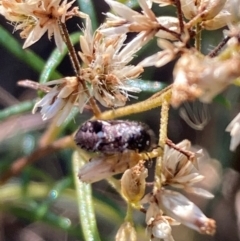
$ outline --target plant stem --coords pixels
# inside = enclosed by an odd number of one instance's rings
[[[195,48],[199,51],[201,51],[201,27],[198,22],[196,25],[196,29],[195,44]]]
[[[180,0],[175,0],[174,2],[176,6],[177,10],[177,13],[179,21],[180,33],[184,33],[184,27],[183,16],[182,11],[181,4]]]
[[[131,223],[133,223],[133,208],[131,204],[132,203],[127,203],[127,211],[125,219],[125,223],[127,221]]]
[[[164,101],[162,105],[161,111],[160,122],[159,138],[159,142],[158,145],[164,148],[167,137],[168,118],[169,116],[169,104],[171,97],[171,95],[169,95]],[[155,174],[154,192],[160,189],[161,187],[161,181],[162,163],[162,159],[164,154],[164,150],[163,149],[162,155],[158,156],[156,161]]]
[[[88,89],[86,84],[84,80],[80,77],[80,70],[81,70],[79,61],[75,50],[70,39],[70,38],[66,25],[59,20],[58,22],[61,34],[64,41],[67,46],[69,53],[70,58],[75,74],[78,79],[78,80],[82,85],[83,90],[84,90],[89,98],[89,102],[91,106],[93,112],[96,117],[98,117],[99,116],[101,112],[95,101],[91,96]]]
[[[10,117],[11,116],[19,114],[24,114],[22,113],[30,111],[33,107],[35,103],[35,100],[30,100],[32,101],[25,101],[20,103],[6,108],[0,111],[0,120],[3,120]]]
[[[99,118],[103,120],[113,119],[125,116],[142,112],[161,106],[165,99],[168,99],[171,94],[171,86],[157,93],[153,96],[148,99],[141,102],[113,110],[107,111],[103,113],[100,114]],[[92,118],[95,119],[95,118],[96,117]]]
[[[79,170],[85,163],[84,157],[82,157],[80,152],[76,151],[73,153],[72,160],[73,171],[75,186],[76,188],[77,198],[79,213],[80,220],[83,231],[84,236],[86,241],[100,241],[100,237],[97,228],[96,219],[94,211],[94,206],[92,198],[92,194],[91,185],[83,182],[79,180],[78,175]]]
[[[217,56],[218,52],[225,46],[228,41],[229,41],[230,37],[229,36],[225,38],[215,47],[215,49],[211,51],[208,55],[208,56],[212,58]]]

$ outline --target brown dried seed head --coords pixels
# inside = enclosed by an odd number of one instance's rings
[[[125,171],[122,177],[121,182],[121,193],[126,200],[132,203],[137,203],[143,196],[145,192],[146,181],[145,180],[148,174],[148,170],[144,167],[143,162],[138,163],[135,167],[134,167]]]

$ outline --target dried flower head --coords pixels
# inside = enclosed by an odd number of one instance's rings
[[[163,159],[162,164],[162,180],[164,185],[171,185],[178,188],[185,188],[192,185],[197,182],[201,181],[204,177],[200,175],[196,167],[197,165],[197,158],[201,157],[201,150],[194,154],[194,156],[192,160],[189,159],[189,157],[182,153],[178,150],[172,148],[166,145],[165,147]],[[187,140],[185,140],[176,145],[179,149],[189,151],[191,146],[191,143]]]
[[[169,186],[170,185],[176,188],[184,188],[185,191],[189,191],[208,198],[213,196],[209,192],[202,189],[192,187],[193,184],[202,180],[203,176],[199,174],[197,160],[201,155],[201,150],[195,153],[189,151],[191,145],[189,141],[185,140],[176,145],[167,141],[165,146],[164,155],[162,159],[162,168],[161,181],[162,187],[155,189],[153,193],[148,193],[141,201],[142,204],[148,204],[146,215],[146,222],[148,226],[148,232],[150,233],[152,240],[173,240],[171,233],[171,225],[177,225],[181,223],[201,233],[212,235],[214,234],[216,228],[215,221],[206,217],[198,207],[184,196],[176,191],[168,190]],[[164,217],[163,213],[170,215]]]
[[[158,41],[157,42],[159,47],[163,49],[163,50],[156,53],[151,56],[147,57],[139,63],[139,66],[148,67],[148,66],[152,66],[161,67],[165,65],[176,58],[178,54],[186,52],[185,51],[185,44],[188,38],[189,37],[185,38],[186,41],[181,42],[177,42],[171,43],[170,41],[163,39],[158,39]]]
[[[87,96],[81,84],[76,77],[66,77],[61,79],[48,82],[43,86],[55,85],[41,100],[36,103],[33,109],[34,114],[40,106],[41,108],[41,112],[43,120],[49,119],[56,116],[56,124],[61,125],[68,116],[74,105],[78,105],[81,113],[87,101]]]
[[[174,17],[162,16],[157,18],[151,9],[152,5],[150,1],[142,0],[138,0],[139,4],[142,9],[142,13],[135,11],[123,4],[116,1],[110,0],[104,0],[109,4],[111,8],[117,15],[110,13],[111,12],[106,13],[107,19],[106,23],[102,27],[100,31],[104,34],[107,35],[121,34],[129,32],[143,32],[145,36],[145,41],[149,40],[155,35],[161,38],[165,38],[175,40],[178,36],[180,34],[179,23],[178,19]]]
[[[183,189],[188,192],[194,193],[194,194],[202,196],[206,198],[213,198],[214,196],[206,190],[198,187],[194,187],[193,185],[203,180],[204,176],[199,173],[198,164],[198,159],[203,158],[202,149],[195,152],[190,151],[191,149],[191,144],[188,140],[184,140],[175,146],[175,149],[170,146],[166,145],[165,147],[164,154],[162,162],[162,169],[161,178],[163,187],[169,185],[173,187]],[[205,158],[209,159],[208,157]]]
[[[223,31],[225,36],[234,37],[234,36],[238,37],[240,32],[240,11],[239,7],[240,5],[240,1],[238,0],[227,0],[226,3],[223,8],[219,13],[219,14],[212,19],[204,22],[202,23],[202,27],[209,30],[213,30],[221,28],[227,25],[229,29]]]
[[[137,165],[125,171],[121,179],[121,193],[124,198],[129,202],[138,205],[138,203],[143,196],[145,192],[146,182],[145,180],[148,175],[148,171],[144,166],[144,162],[139,162]]]
[[[172,240],[171,229],[170,225],[176,225],[183,224],[201,233],[211,235],[215,234],[216,226],[215,221],[206,217],[202,212],[196,205],[181,194],[180,193],[162,188],[161,190],[157,190],[155,194],[151,193],[148,194],[140,201],[144,204],[149,204],[146,215],[146,222],[148,226],[148,230],[153,238],[158,238],[154,240],[160,240],[160,238],[167,240]],[[163,212],[165,212],[170,216],[163,216]],[[164,210],[161,209],[164,208]]]
[[[132,223],[127,221],[125,221],[120,227],[116,235],[115,240],[116,241],[137,241],[137,234],[135,229]]]
[[[97,30],[93,35],[91,28],[91,22],[88,16],[86,19],[86,27],[84,31],[84,35],[80,37],[81,52],[78,53],[85,65],[81,70],[80,76],[89,83],[91,93],[104,107],[116,107],[125,105],[125,104],[129,97],[134,97],[127,92],[132,92],[136,93],[142,91],[138,88],[132,87],[126,84],[126,80],[135,79],[143,72],[143,68],[139,66],[127,65],[133,58],[133,55],[141,48],[143,40],[143,35],[138,36],[125,45],[126,36],[125,34],[106,37]]]
[[[231,22],[231,14],[226,10],[224,9],[212,19],[205,21],[204,20],[201,24],[202,28],[204,28],[208,30],[215,30],[221,28],[225,26],[229,23]]]
[[[196,205],[181,194],[177,192],[169,190],[162,190],[156,197],[159,201],[165,208],[168,214],[175,219],[181,223],[203,234],[214,235],[216,229],[216,225],[214,220],[207,218],[202,212]]]
[[[158,241],[162,240],[167,241],[173,241],[173,238],[171,233],[172,231],[171,226],[174,225],[179,225],[180,223],[168,216],[164,216],[162,211],[159,207],[159,203],[157,203],[157,200],[154,195],[150,194],[148,194],[142,199],[141,203],[144,204],[148,204],[149,206],[147,207],[146,218],[145,218],[147,226],[147,231],[151,239],[151,241]]]
[[[183,13],[186,18],[190,20],[195,19],[194,24],[198,22],[200,22],[214,18],[223,8],[225,4],[226,0],[213,0],[215,1],[209,0],[202,0],[195,2],[196,1],[186,0],[181,0],[181,4]]]
[[[0,14],[4,16],[8,20],[12,22],[15,26],[15,30],[23,30],[20,34],[22,38],[27,38],[22,48],[26,48],[38,41],[44,34],[47,31],[49,40],[54,34],[55,43],[61,52],[63,49],[63,42],[58,24],[58,21],[64,22],[73,16],[75,16],[78,9],[77,7],[72,8],[72,10],[69,10],[75,0],[70,2],[59,0],[38,0],[14,1],[2,0],[0,3]]]
[[[113,33],[117,34],[129,32],[139,32],[144,31],[149,32],[153,31],[157,32],[159,28],[160,25],[156,19],[156,17],[149,7],[151,7],[147,4],[146,0],[140,0],[138,1],[140,6],[141,6],[143,14],[139,13],[138,12],[133,10],[125,5],[116,1],[110,0],[105,0],[109,5],[111,8],[117,15],[115,15],[109,12],[105,14],[108,18],[104,26],[102,27],[107,30],[101,30],[106,34],[113,34]]]
[[[201,102],[209,103],[215,96],[221,92],[237,78],[240,74],[240,56],[237,52],[233,50],[231,56],[227,59],[205,57],[201,56],[198,52],[189,52],[184,54],[178,61],[175,66],[173,74],[174,76],[174,80],[171,103],[175,107],[179,106],[182,102],[196,100],[194,99],[199,98]]]
[[[181,224],[177,222],[173,219],[168,216],[166,216],[158,214],[154,219],[153,217],[148,221],[147,231],[151,238],[151,241],[161,241],[159,240],[168,241],[174,241],[173,237],[172,236],[172,230],[171,225],[177,225]]]
[[[81,181],[89,183],[96,182],[100,180],[104,179],[116,174],[122,173],[128,169],[134,166],[141,160],[139,154],[134,151],[126,151],[122,153],[118,153],[110,155],[98,155],[94,157],[79,170],[79,177]]]

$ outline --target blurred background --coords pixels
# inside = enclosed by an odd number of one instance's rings
[[[212,104],[207,105],[197,102],[185,104],[178,109],[171,109],[168,130],[168,137],[175,143],[188,138],[197,149],[203,148],[207,157],[200,161],[200,170],[207,178],[200,184],[216,195],[213,200],[206,200],[192,195],[188,197],[200,207],[208,217],[215,219],[217,223],[217,231],[215,236],[211,237],[201,235],[181,225],[172,229],[176,241],[204,240],[209,241],[233,241],[240,240],[240,174],[240,147],[234,153],[229,151],[230,137],[225,131],[226,127],[239,111],[239,90],[235,87],[231,87],[215,99]],[[71,161],[73,151],[66,149],[47,156],[24,168],[20,175],[11,178],[0,186],[0,241],[49,241],[56,240],[61,241],[84,240],[78,214],[78,206],[74,186]],[[12,36],[13,26],[0,17],[0,36],[0,108],[0,180],[15,161],[23,156],[29,155],[37,146],[40,139],[50,121],[43,122],[39,113],[32,115],[31,109],[39,95],[36,91],[18,86],[17,81],[27,79],[44,82],[47,78],[53,79],[60,75],[65,76],[73,76],[73,71],[67,56],[60,55],[55,49],[53,40],[49,41],[46,36],[25,52],[21,48],[23,41],[17,32]],[[94,206],[97,218],[97,223],[102,241],[114,240],[114,236],[123,221],[126,209],[126,205],[119,195],[104,181],[93,184]],[[155,92],[172,82],[172,72],[175,61],[161,68],[147,68],[142,76],[148,86],[139,96],[138,101],[143,100],[150,96]],[[79,0],[75,4],[80,6],[81,11],[88,13],[92,18],[94,28],[104,21],[102,13],[108,11],[108,5],[102,0],[89,1]],[[85,110],[81,115],[75,111],[59,132],[59,137],[70,134],[76,130],[78,126],[92,115],[89,110]],[[126,117],[126,119],[141,121],[147,123],[158,136],[159,126],[159,109]],[[205,54],[212,50],[222,39],[222,30],[209,32],[203,32],[202,50]],[[76,49],[79,49],[78,41],[82,25],[79,19],[70,19],[67,25],[75,43]],[[153,40],[140,52],[134,62],[136,63],[158,50],[157,42]],[[139,236],[138,241],[146,240],[144,215],[136,212],[135,216]],[[175,10],[170,7],[159,8],[154,4],[154,12],[160,16],[175,16]],[[56,57],[59,62],[63,58],[56,71],[52,65],[51,77],[48,76],[48,69],[42,67]],[[131,6],[138,10],[137,1],[122,1]],[[150,166],[149,181],[152,180],[152,171]],[[133,103],[132,99],[129,104]]]

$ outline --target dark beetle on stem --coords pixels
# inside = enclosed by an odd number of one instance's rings
[[[146,124],[138,122],[119,120],[112,120],[108,121],[98,120],[91,120],[82,124],[75,136],[75,141],[77,145],[84,149],[88,151],[97,152],[101,152],[107,154],[111,154],[121,152],[128,150],[133,150],[138,152],[142,152],[151,151],[156,145],[156,139],[154,133]]]

